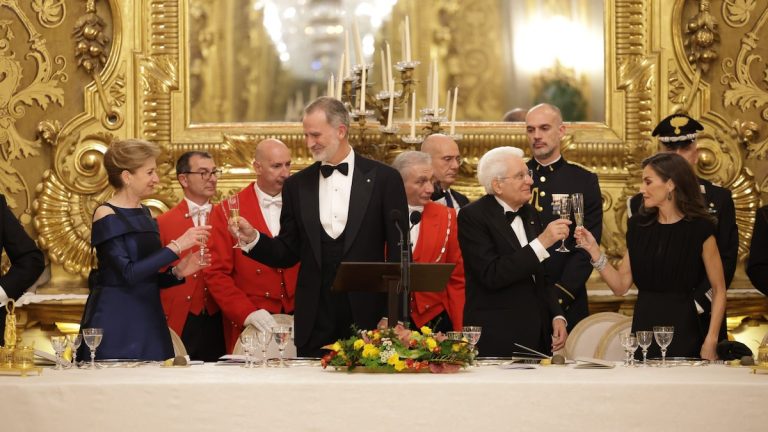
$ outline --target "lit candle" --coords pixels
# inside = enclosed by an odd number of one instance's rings
[[[432,98],[432,91],[433,87],[432,85],[434,68],[433,65],[434,59],[430,59],[430,64],[428,69],[428,73],[426,91],[426,101],[425,108],[431,108]]]
[[[335,94],[336,99],[341,100],[343,84],[344,74],[346,70],[345,61],[346,63],[346,56],[344,52],[341,55],[339,67],[338,82],[336,90],[336,96]]]
[[[455,124],[457,107],[458,93],[458,86],[454,89],[453,102],[450,127],[450,133],[451,135],[455,135]]]
[[[350,49],[349,32],[345,29],[344,35],[345,41],[344,39],[345,46],[343,55],[344,55],[343,59],[346,59],[345,62],[341,62],[344,64],[344,74],[339,76],[349,76],[350,72],[349,63],[351,58],[350,55]]]
[[[327,87],[326,96],[331,97],[335,97],[335,90],[334,86],[335,82],[334,76],[332,73],[327,82]]]
[[[406,15],[405,20],[405,58],[407,62],[411,62],[411,48],[410,35],[409,20],[409,16]]]
[[[447,117],[450,111],[451,105],[451,91],[449,88],[447,91],[446,105],[445,109],[445,113],[446,117]]]
[[[388,87],[390,92],[395,92],[392,74],[391,53],[389,42],[385,42],[386,50],[386,66],[387,74],[386,78],[389,85]]]
[[[389,106],[388,115],[387,128],[392,128],[393,117],[394,105],[394,92],[390,90],[389,99]],[[389,84],[389,88],[394,88],[394,82],[390,80]]]
[[[405,30],[404,26],[401,26],[400,30],[401,42],[401,58],[403,62],[405,62],[407,49],[406,46],[405,34]]]
[[[366,82],[366,68],[363,64],[361,77],[360,98],[360,103],[359,108],[360,106],[361,115],[365,116],[365,104]]]
[[[388,90],[387,86],[389,81],[388,76],[386,70],[386,68],[385,53],[383,49],[381,52],[380,50],[381,64],[381,74],[382,90],[385,92],[389,91]]]
[[[364,61],[363,60],[362,41],[360,37],[359,29],[356,20],[353,23],[353,31],[354,39],[356,47],[356,59],[357,65],[362,65]]]
[[[410,131],[410,136],[411,138],[415,138],[415,134],[416,112],[416,91],[412,92],[412,100],[411,104],[412,108],[411,112]]]

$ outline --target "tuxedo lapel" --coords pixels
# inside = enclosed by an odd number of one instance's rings
[[[505,240],[509,243],[516,249],[520,249],[521,245],[510,224],[507,220],[502,206],[497,202],[494,196],[490,195],[486,195],[485,200],[486,214],[491,224]]]
[[[355,160],[349,204],[347,223],[345,229],[344,254],[346,254],[354,241],[362,224],[368,205],[375,181],[376,171],[370,162],[355,153]]]
[[[320,220],[319,213],[319,170],[320,162],[318,162],[307,168],[306,175],[302,177],[298,185],[299,193],[299,199],[302,219],[306,232],[308,238],[318,265],[322,262],[321,255],[321,230],[323,230]]]

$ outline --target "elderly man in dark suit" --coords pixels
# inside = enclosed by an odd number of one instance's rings
[[[5,251],[11,263],[11,267],[0,279],[0,346],[4,344],[6,310],[5,306],[9,298],[16,300],[35,282],[44,269],[45,264],[43,255],[15,217],[8,207],[4,196],[0,194],[0,245]]]
[[[735,208],[731,191],[716,185],[705,179],[698,177],[701,192],[704,196],[705,203],[711,215],[717,219],[716,232],[715,236],[722,263],[727,289],[733,279],[738,259],[738,229],[735,216]],[[678,113],[670,115],[661,121],[652,132],[662,145],[662,150],[679,154],[687,160],[694,168],[698,164],[698,150],[696,140],[699,131],[703,130],[703,124],[686,115]],[[700,324],[705,335],[709,327],[711,306],[711,286],[707,277],[703,277],[694,292],[695,305],[699,314]],[[641,211],[642,199],[641,194],[637,194],[630,199],[628,216]],[[720,326],[719,340],[727,340],[725,321]]]
[[[349,117],[344,105],[338,100],[322,96],[304,109],[303,127],[307,145],[316,163],[289,177],[284,184],[280,234],[274,238],[259,234],[242,218],[238,218],[240,235],[249,243],[246,247],[248,256],[269,266],[288,267],[301,262],[295,296],[295,342],[299,356],[322,356],[322,346],[348,336],[351,323],[363,328],[373,328],[386,313],[386,295],[376,293],[331,293],[331,287],[340,262],[378,262],[399,260],[399,233],[395,224],[406,227],[407,203],[403,183],[399,173],[391,167],[356,154],[348,141]]]
[[[432,195],[432,200],[458,211],[469,203],[468,197],[450,188],[457,180],[459,169],[463,161],[458,145],[454,139],[447,135],[441,134],[432,134],[427,137],[422,144],[421,151],[427,153],[431,156],[434,173],[434,191]]]
[[[545,353],[562,349],[567,336],[566,323],[556,297],[555,288],[548,278],[543,262],[549,255],[546,249],[569,235],[570,221],[562,219],[552,221],[544,229],[535,210],[530,204],[532,179],[531,173],[522,158],[522,150],[511,147],[499,147],[491,150],[482,157],[478,165],[478,179],[488,194],[463,209],[458,216],[459,243],[464,260],[466,282],[465,325],[482,325],[482,334],[477,348],[482,356],[510,356],[519,349],[514,343]]]

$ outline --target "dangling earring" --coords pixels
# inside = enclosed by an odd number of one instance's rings
[[[670,190],[667,195],[667,200],[671,201],[672,199],[672,194]]]

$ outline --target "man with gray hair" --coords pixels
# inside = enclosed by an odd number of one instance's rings
[[[566,323],[556,297],[555,289],[548,279],[543,263],[549,256],[546,249],[568,235],[570,220],[554,220],[544,228],[535,209],[530,205],[532,179],[530,171],[523,160],[523,150],[511,147],[498,147],[487,152],[479,161],[477,172],[479,181],[488,194],[463,208],[458,217],[459,243],[464,261],[466,281],[466,300],[464,312],[464,325],[482,326],[482,336],[478,344],[479,352],[484,356],[510,356],[519,349],[514,343],[542,352],[548,353],[563,348],[567,336]]]
[[[410,215],[413,262],[432,263],[452,263],[456,265],[444,290],[439,292],[414,292],[411,300],[410,315],[417,329],[427,324],[433,331],[462,331],[465,285],[463,262],[458,242],[457,231],[456,210],[431,201],[433,171],[431,158],[429,154],[417,151],[405,151],[396,157],[392,164],[400,173],[404,183]]]

